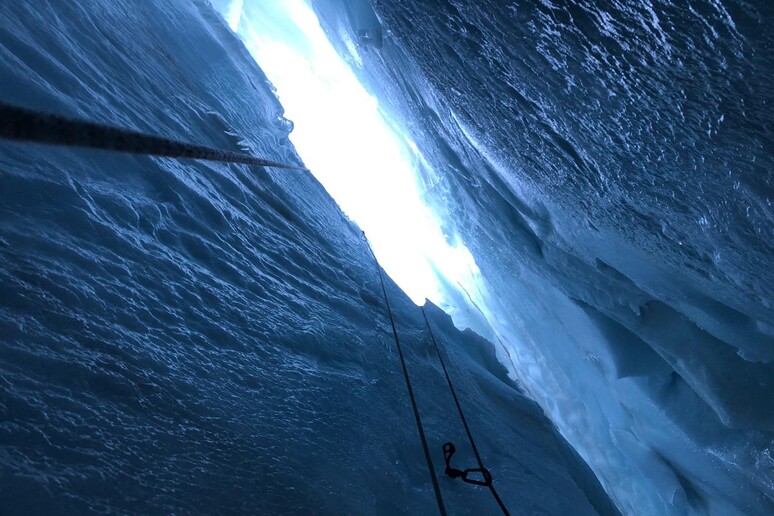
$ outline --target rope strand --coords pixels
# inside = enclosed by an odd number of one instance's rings
[[[446,516],[446,511],[428,445],[408,372],[401,345],[399,341],[397,332],[392,312],[389,303],[381,268],[368,240],[363,232],[364,239],[374,259],[380,280],[385,303],[387,308],[395,342],[402,368],[418,431],[423,448],[428,468],[432,482],[438,508],[441,516]]]
[[[255,157],[247,154],[201,146],[146,134],[139,132],[22,108],[0,102],[0,138],[18,141],[52,145],[98,149],[173,158],[187,158],[221,162],[249,164],[284,169],[309,171],[304,167],[276,162]]]

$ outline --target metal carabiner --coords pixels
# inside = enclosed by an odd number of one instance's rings
[[[446,442],[442,448],[446,466],[445,471],[446,475],[452,478],[460,478],[467,483],[482,486],[492,486],[492,477],[490,472],[485,468],[472,468],[461,470],[451,467],[450,462],[456,450],[455,446],[450,442]],[[469,474],[480,473],[483,478],[483,480],[468,477]]]

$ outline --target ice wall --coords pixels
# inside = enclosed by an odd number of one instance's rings
[[[115,513],[136,514],[433,514],[435,506],[373,264],[359,232],[311,174],[8,143],[0,143],[0,513],[10,515]],[[89,2],[0,2],[0,94],[4,101],[229,149],[244,149],[275,161],[300,162],[288,139],[288,125],[270,84],[225,23],[206,2],[97,0]],[[503,497],[515,513],[587,514],[615,512],[592,474],[555,431],[538,406],[521,393],[495,358],[491,345],[476,335],[457,331],[443,313],[428,304],[428,312],[444,349],[478,444]],[[461,466],[473,460],[429,343],[419,309],[390,281],[388,289],[439,474],[442,442],[455,441]],[[489,492],[441,477],[443,494],[453,514],[497,513]]]
[[[768,2],[697,2],[688,6],[657,3],[442,1],[422,2],[372,1],[389,35],[380,51],[359,47],[361,78],[413,137],[429,166],[419,168],[419,181],[427,186],[426,202],[443,215],[474,256],[482,272],[482,302],[501,360],[532,394],[596,472],[621,509],[630,514],[768,514],[774,510],[774,400],[774,291],[772,235],[772,95],[771,6]],[[350,1],[316,0],[314,4],[333,41],[352,23],[346,14]]]

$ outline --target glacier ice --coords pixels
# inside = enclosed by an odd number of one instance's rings
[[[372,3],[388,37],[379,52],[363,47],[358,75],[391,114],[405,125],[430,166],[418,169],[425,182],[434,175],[426,200],[468,247],[481,271],[477,305],[490,328],[475,328],[496,343],[500,359],[543,408],[596,473],[619,507],[629,514],[770,514],[774,509],[773,415],[774,409],[772,222],[772,89],[771,31],[765,29],[773,14],[770,2],[697,2],[692,4],[624,5],[617,2],[508,2],[459,0],[423,2],[379,0]],[[355,0],[313,0],[321,22],[343,55],[342,30],[357,31],[349,10]],[[464,292],[447,303],[465,304]]]
[[[236,513],[321,514],[430,514],[435,507],[374,268],[359,231],[313,176],[293,172],[0,142],[0,514],[232,514]],[[159,1],[97,0],[90,2],[0,2],[0,95],[9,103],[108,123],[284,161],[299,159],[288,139],[289,126],[271,84],[220,16],[206,1]],[[446,352],[477,442],[506,502],[517,510],[558,514],[616,513],[594,475],[559,434],[537,404],[523,394],[497,359],[490,343],[470,331],[460,332],[441,310],[428,303],[427,311]],[[461,464],[473,460],[436,359],[431,350],[419,308],[390,280],[388,290],[437,467],[441,464],[441,443],[454,440]],[[444,498],[456,515],[497,511],[487,491],[441,477]]]
[[[615,513],[640,514],[771,514],[774,510],[774,334],[771,89],[772,6],[765,2],[703,0],[690,4],[594,2],[315,0],[310,1],[331,41],[371,95],[361,110],[378,109],[402,140],[423,205],[461,260],[428,263],[437,285],[410,292],[415,300],[424,292],[443,310],[427,305],[463,395],[463,404],[501,492],[513,512],[562,514]],[[0,143],[0,513],[113,512],[432,513],[433,500],[371,259],[356,227],[330,197],[332,183],[285,172]],[[269,8],[282,2],[179,0],[144,2],[96,0],[85,3],[8,2],[0,5],[0,91],[5,101],[290,161],[297,153],[288,136],[296,117],[282,106],[283,92],[255,65],[272,58],[247,38],[257,12],[289,35],[294,23]],[[442,441],[455,440],[462,463],[471,459],[416,305],[391,281],[388,288],[438,468]],[[446,504],[461,514],[497,513],[487,493],[441,478]],[[359,43],[360,30],[383,33],[381,45]]]

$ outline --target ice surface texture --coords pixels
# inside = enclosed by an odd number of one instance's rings
[[[0,512],[4,514],[433,514],[434,502],[372,262],[358,232],[314,178],[303,173],[18,144],[0,143]],[[0,2],[0,96],[7,102],[227,149],[243,150],[278,161],[299,162],[287,138],[288,127],[269,83],[222,20],[205,2],[111,0],[45,2]],[[450,351],[453,375],[485,459],[506,502],[529,513],[586,514],[606,511],[606,498],[593,476],[555,431],[540,409],[511,383],[488,343],[470,333],[459,333],[438,310],[429,310],[440,341]],[[437,465],[442,465],[441,443],[455,440],[461,464],[473,460],[425,332],[420,312],[390,281],[388,288]],[[487,491],[442,478],[442,490],[455,515],[497,511]]]
[[[500,356],[592,466],[620,507],[631,514],[771,514],[774,510],[774,199],[774,62],[773,3],[761,0],[678,2],[440,0],[421,2],[373,0],[388,37],[380,52],[361,47],[359,73],[393,116],[403,120],[430,166],[423,170],[426,197],[470,249],[484,275],[489,322],[504,344]],[[343,0],[313,1],[332,38],[349,25]]]

